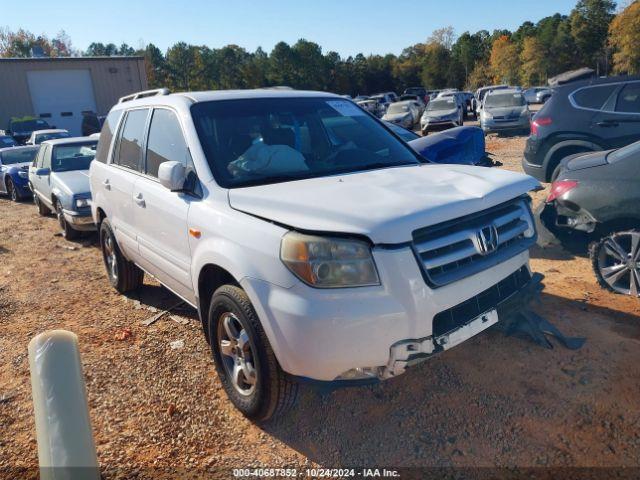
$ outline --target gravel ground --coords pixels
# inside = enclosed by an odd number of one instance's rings
[[[156,475],[159,469],[222,469],[222,477],[231,477],[229,468],[253,466],[284,467],[326,466],[521,466],[638,466],[640,462],[640,305],[637,300],[610,294],[597,288],[587,258],[556,246],[532,251],[532,268],[546,275],[546,289],[538,310],[567,334],[588,337],[582,350],[544,349],[535,344],[490,330],[392,380],[377,386],[321,394],[305,387],[290,416],[260,427],[244,419],[229,403],[217,379],[194,310],[180,310],[147,327],[140,323],[178,300],[152,281],[127,299],[109,287],[93,236],[71,244],[57,235],[55,219],[39,217],[32,203],[13,204],[0,198],[0,426],[0,477],[36,477],[37,456],[26,344],[36,333],[60,327],[78,333],[98,454],[105,478]],[[487,141],[488,150],[509,169],[519,171],[524,139],[490,137]],[[182,339],[184,347],[172,349],[170,343]],[[541,191],[534,200],[545,198]]]

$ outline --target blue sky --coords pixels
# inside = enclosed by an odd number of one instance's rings
[[[13,8],[3,9],[0,25],[15,29],[21,28],[53,36],[62,28],[66,31],[76,48],[84,49],[93,41],[121,44],[125,42],[134,47],[151,42],[163,50],[179,41],[217,48],[227,44],[237,44],[251,51],[261,45],[268,53],[280,39],[293,44],[299,37],[318,42],[325,52],[334,50],[345,56],[360,53],[400,53],[403,48],[426,39],[434,29],[451,25],[458,34],[468,30],[474,32],[481,29],[507,28],[513,30],[526,20],[535,21],[555,13],[569,14],[577,0],[450,0],[446,2],[433,0],[226,0],[155,1],[147,0],[114,0],[95,2],[83,0],[65,0],[56,2],[35,0],[29,8]]]

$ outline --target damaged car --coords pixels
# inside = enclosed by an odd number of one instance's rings
[[[170,93],[166,89],[125,96],[108,114],[90,173],[93,218],[99,227],[99,239],[108,281],[120,293],[141,287],[145,271],[197,309],[219,378],[230,400],[247,418],[265,420],[282,413],[294,403],[300,382],[332,387],[364,385],[401,375],[414,365],[462,343],[513,314],[510,305],[521,311],[526,294],[537,284],[529,266],[529,250],[537,238],[528,192],[540,186],[532,177],[504,170],[428,163],[375,118],[350,101],[328,93],[275,90],[252,90]]]
[[[551,186],[551,191],[539,215],[544,226],[563,240],[568,233],[577,232],[584,234],[591,243],[589,249],[592,266],[598,283],[604,288],[613,292],[638,297],[640,293],[640,207],[640,141],[620,149],[572,155],[561,162],[559,175]]]

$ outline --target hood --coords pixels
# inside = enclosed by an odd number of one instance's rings
[[[600,166],[607,164],[607,156],[611,151],[597,151],[599,152],[580,153],[572,155],[564,159],[561,163],[562,168],[569,171],[573,171],[585,169]]]
[[[90,192],[89,174],[89,170],[74,170],[76,171],[60,172],[54,172],[56,183],[59,187],[65,190],[70,195],[87,193]]]
[[[476,212],[510,200],[538,187],[539,183],[529,176],[503,170],[454,165],[425,164],[421,166],[407,166],[236,189],[228,190],[231,208],[298,229],[308,231],[346,233],[365,235],[377,244],[396,244],[411,241],[413,230]]]
[[[525,110],[526,106],[506,107],[487,107],[485,106],[484,110],[489,113],[490,113],[494,116],[515,117],[519,117]]]
[[[455,109],[449,110],[429,110],[424,112],[424,116],[428,118],[433,118],[449,116],[458,115],[458,111],[456,107]]]
[[[21,162],[23,163],[19,163],[8,165],[6,166],[8,171],[22,170],[20,169],[26,170],[33,163],[31,162]]]

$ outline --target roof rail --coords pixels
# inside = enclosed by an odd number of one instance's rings
[[[166,88],[158,88],[160,89],[155,89],[143,91],[124,96],[119,99],[118,103],[122,103],[142,98],[150,97],[160,95],[169,95],[170,91]]]

